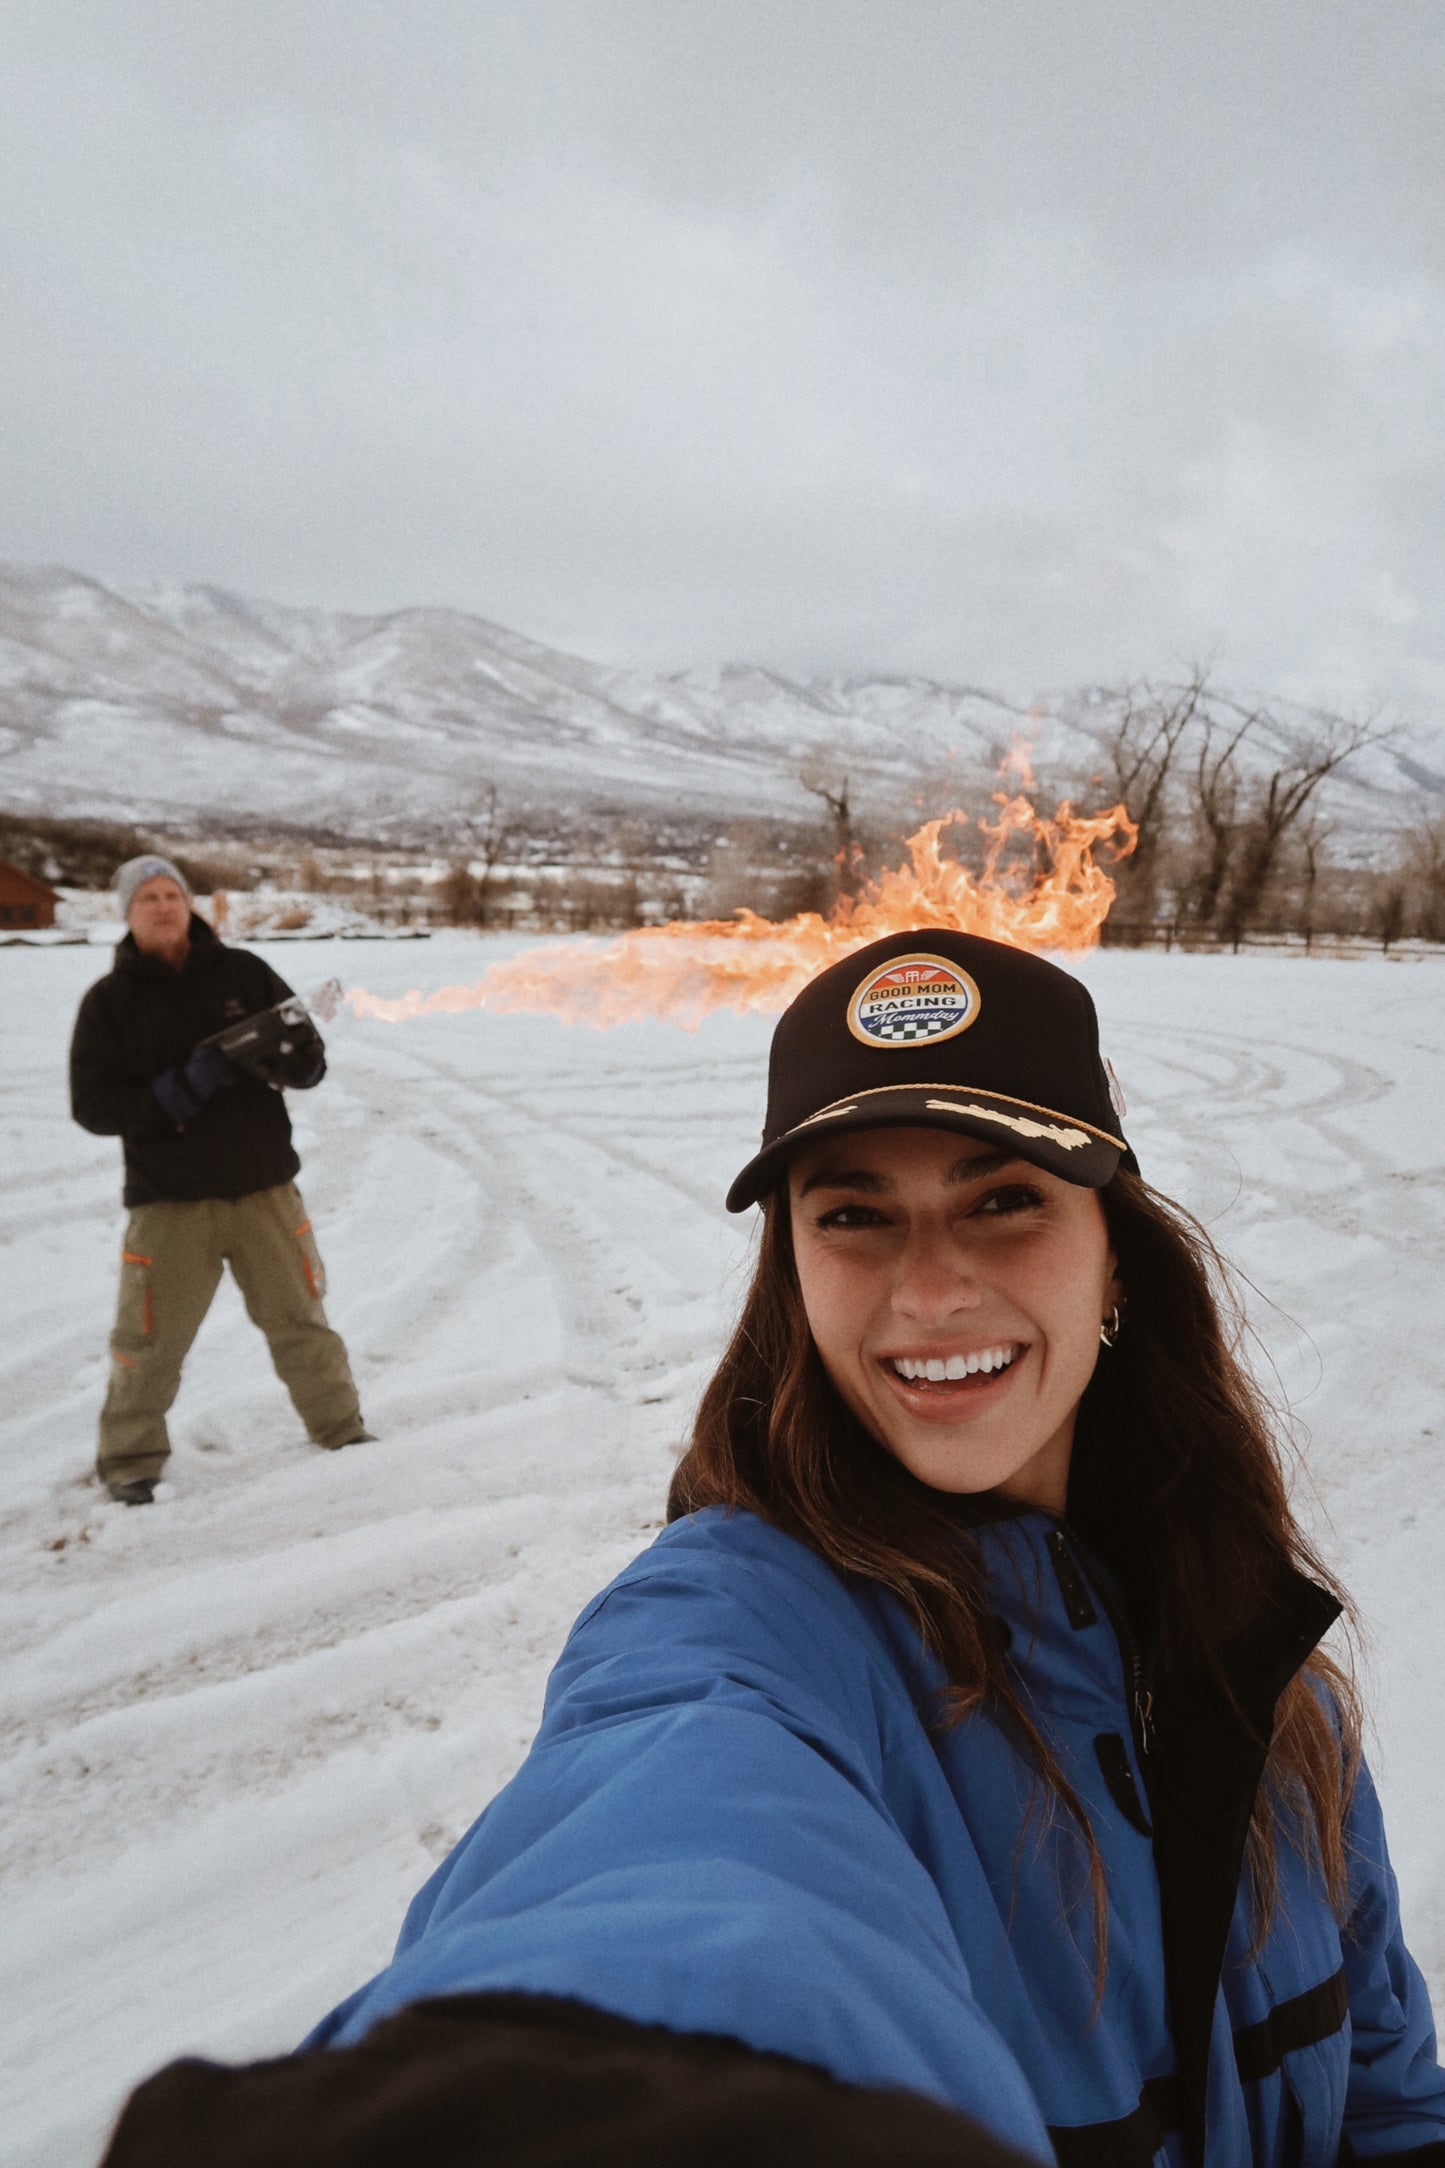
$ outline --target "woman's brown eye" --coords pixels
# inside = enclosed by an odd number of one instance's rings
[[[1042,1193],[1027,1185],[1012,1185],[1007,1188],[992,1192],[979,1202],[978,1210],[996,1216],[1006,1216],[1036,1207],[1043,1202]]]

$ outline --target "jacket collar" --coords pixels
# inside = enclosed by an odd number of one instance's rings
[[[1116,1632],[1128,1636],[1124,1595],[1113,1573],[1088,1547],[1069,1521],[1035,1508],[979,1523],[973,1528],[992,1613],[1006,1624],[1015,1640],[1031,1638],[1045,1652],[1052,1646],[1075,1647],[1087,1605],[1106,1613]],[[1231,1683],[1241,1711],[1267,1737],[1274,1703],[1342,1612],[1338,1598],[1291,1567],[1283,1574],[1271,1611],[1239,1646],[1231,1666]],[[1202,1679],[1182,1682],[1192,1703],[1205,1689]]]
[[[978,1525],[975,1534],[989,1612],[1005,1630],[1014,1661],[1027,1667],[1030,1698],[1041,1710],[1056,1706],[1105,1730],[1116,1729],[1134,1688],[1135,1645],[1119,1590],[1105,1568],[1084,1552],[1066,1523],[1043,1511],[1028,1511]]]

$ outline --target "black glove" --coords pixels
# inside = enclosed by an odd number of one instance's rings
[[[152,1080],[152,1091],[167,1115],[179,1125],[193,1120],[216,1093],[234,1084],[237,1079],[236,1067],[214,1043],[204,1042],[195,1048],[183,1066],[166,1070]]]

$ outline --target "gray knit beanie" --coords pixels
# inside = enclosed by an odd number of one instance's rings
[[[156,877],[170,878],[190,901],[192,893],[188,882],[174,863],[159,855],[145,854],[133,858],[121,865],[113,877],[113,884],[120,901],[122,916],[127,918],[135,892],[143,882]]]

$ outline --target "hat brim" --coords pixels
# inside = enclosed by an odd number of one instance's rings
[[[1070,1115],[984,1090],[924,1084],[885,1087],[859,1093],[826,1107],[770,1142],[742,1169],[727,1193],[726,1207],[736,1213],[757,1202],[778,1182],[795,1151],[833,1135],[880,1127],[935,1127],[1008,1147],[1012,1153],[1079,1187],[1102,1188],[1122,1164],[1134,1168],[1133,1156],[1124,1140]]]

